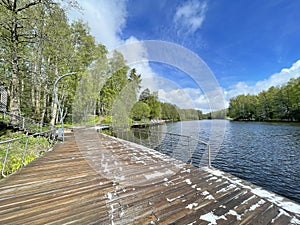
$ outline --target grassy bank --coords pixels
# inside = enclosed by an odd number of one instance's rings
[[[0,177],[2,178],[16,171],[23,166],[24,166],[43,154],[46,151],[51,148],[52,143],[48,138],[36,135],[28,136],[24,134],[19,132],[15,132],[9,129],[4,129],[3,126],[0,130],[0,167],[1,173]]]

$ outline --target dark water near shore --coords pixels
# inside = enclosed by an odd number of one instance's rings
[[[190,121],[174,123],[170,123],[160,128],[165,131],[185,135],[190,135],[198,139],[209,141],[212,146],[212,152],[214,159],[211,165],[250,182],[300,203],[300,124],[280,123],[241,122],[203,120],[201,121]],[[205,148],[200,148],[193,146],[191,155],[200,157],[206,152]],[[160,145],[168,145],[171,139],[165,138]],[[192,160],[193,164],[198,160]],[[188,156],[188,153],[183,154]]]

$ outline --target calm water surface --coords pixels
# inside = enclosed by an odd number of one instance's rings
[[[219,146],[213,146],[215,150],[216,154],[212,164],[215,167],[239,177],[264,188],[289,198],[300,203],[300,124],[278,123],[242,122],[220,121],[201,120],[203,121],[192,121],[173,123],[167,124],[164,129],[170,132],[194,136],[208,141],[213,132],[218,134],[217,139],[222,139]],[[214,145],[213,140],[210,140],[211,145]]]

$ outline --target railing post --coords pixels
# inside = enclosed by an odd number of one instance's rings
[[[37,151],[40,146],[44,149],[46,147],[42,145],[44,144],[45,145],[46,140],[44,139],[41,143],[40,137],[41,139],[41,135],[45,135],[46,131],[45,133],[40,133],[29,136],[27,132],[26,136],[21,137],[5,141],[1,141],[0,144],[6,146],[2,149],[5,150],[6,148],[5,156],[3,161],[2,168],[0,168],[2,177],[6,177],[7,175],[5,174],[8,174],[15,171],[16,170],[12,171],[9,170],[5,171],[6,167],[7,164],[9,169],[10,167],[9,154],[13,154],[8,152],[10,151],[12,147],[13,149],[17,148],[18,151],[22,151],[23,152],[21,156],[17,158],[18,162],[21,161],[21,162],[20,166],[19,164],[17,170],[25,165],[26,157],[29,143],[29,137],[36,137],[37,135],[37,143],[34,143],[38,145],[37,148],[36,146]],[[49,135],[46,137],[49,138],[49,142],[50,146],[48,144],[47,147],[53,146],[55,137],[55,135],[50,135],[52,131],[48,131]],[[15,146],[13,146],[10,144],[18,142],[20,143]],[[26,137],[26,142],[24,143],[23,141]],[[32,149],[36,148],[32,145]],[[52,136],[52,142],[50,141],[51,137]],[[19,149],[19,144],[21,144],[21,146]],[[39,154],[35,155],[39,157]]]
[[[36,151],[36,155],[39,156],[40,154],[39,147],[40,149],[40,134],[39,132],[37,139],[37,144]]]
[[[208,143],[208,167],[211,168],[211,155],[210,146]]]
[[[147,135],[148,139],[148,142],[149,146],[147,147],[151,148],[150,134],[150,130],[149,129]]]
[[[153,148],[155,146],[155,142],[157,139],[157,145],[160,152],[164,152],[165,149],[173,158],[178,157],[182,157],[181,151],[180,153],[179,151],[177,156],[176,153],[176,149],[173,149],[175,141],[177,141],[178,140],[174,137],[183,137],[187,139],[187,144],[186,142],[182,143],[185,148],[187,147],[188,152],[190,160],[190,164],[193,165],[193,158],[193,154],[195,154],[196,160],[195,162],[197,162],[197,157],[198,152],[196,151],[191,151],[198,146],[198,143],[200,143],[206,146],[207,146],[207,165],[209,168],[212,167],[211,162],[211,148],[209,143],[200,139],[196,139],[192,136],[177,134],[166,132],[156,132],[156,133],[152,131],[151,134],[155,134],[157,135],[153,137],[153,144],[151,138],[150,131],[143,131],[137,128],[136,132],[140,132],[136,135],[134,134],[129,130],[124,131],[126,130],[121,131],[122,138],[126,138],[127,136],[127,141],[128,141],[147,146],[147,140],[143,141],[142,140],[142,131],[144,135],[148,135],[148,143],[150,148]],[[161,145],[159,145],[160,141],[164,134],[165,140],[166,138],[165,144],[161,143]],[[199,161],[199,166],[201,165],[200,164],[202,160]],[[125,132],[128,134],[123,134],[123,132]],[[182,158],[176,158],[179,160]],[[203,149],[205,152],[205,147]],[[193,142],[196,141],[196,143]]]
[[[175,158],[176,156],[175,157],[175,152],[173,148],[173,135],[170,135],[171,144],[171,148],[173,156],[171,157]]]
[[[56,80],[53,87],[54,97],[55,95],[55,101],[58,106],[58,109],[60,117],[60,122],[62,126],[62,142],[64,142],[64,127],[63,116],[63,112],[61,108],[61,105],[58,99],[58,96],[56,90],[56,86],[59,80],[66,76],[72,75],[76,74],[76,72],[72,72],[70,73],[69,73],[59,76]]]
[[[139,130],[140,143],[142,146],[142,141],[141,138],[142,140],[141,135],[141,131]]]
[[[49,134],[49,142],[52,144],[50,144],[52,147],[55,140],[56,134],[56,130],[55,127],[53,131],[55,131],[51,133],[53,134]],[[52,140],[50,139],[52,138]],[[50,141],[51,140],[51,143]]]
[[[190,137],[188,137],[188,149],[189,153],[190,163],[192,166],[192,158],[190,144]]]
[[[27,147],[29,139],[28,133],[27,132],[26,137],[27,135],[26,142],[24,149],[22,160],[22,165],[25,166],[24,160],[25,160],[26,155],[27,151]]]
[[[1,173],[3,177],[6,177],[6,174],[5,176],[4,171],[6,164],[7,159],[10,146],[11,143],[9,141],[8,146],[6,150],[6,153],[3,164]]]

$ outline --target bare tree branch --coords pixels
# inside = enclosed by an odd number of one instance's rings
[[[1,27],[8,31],[11,31],[12,28],[7,24],[1,23],[0,22],[0,27]]]
[[[2,0],[0,1],[0,5],[4,6],[5,8],[10,10],[12,7],[12,5],[11,5],[9,0],[6,1]]]
[[[42,0],[36,0],[38,1],[31,2],[27,4],[23,7],[16,10],[18,12],[19,12],[26,9],[39,4],[42,3]]]

